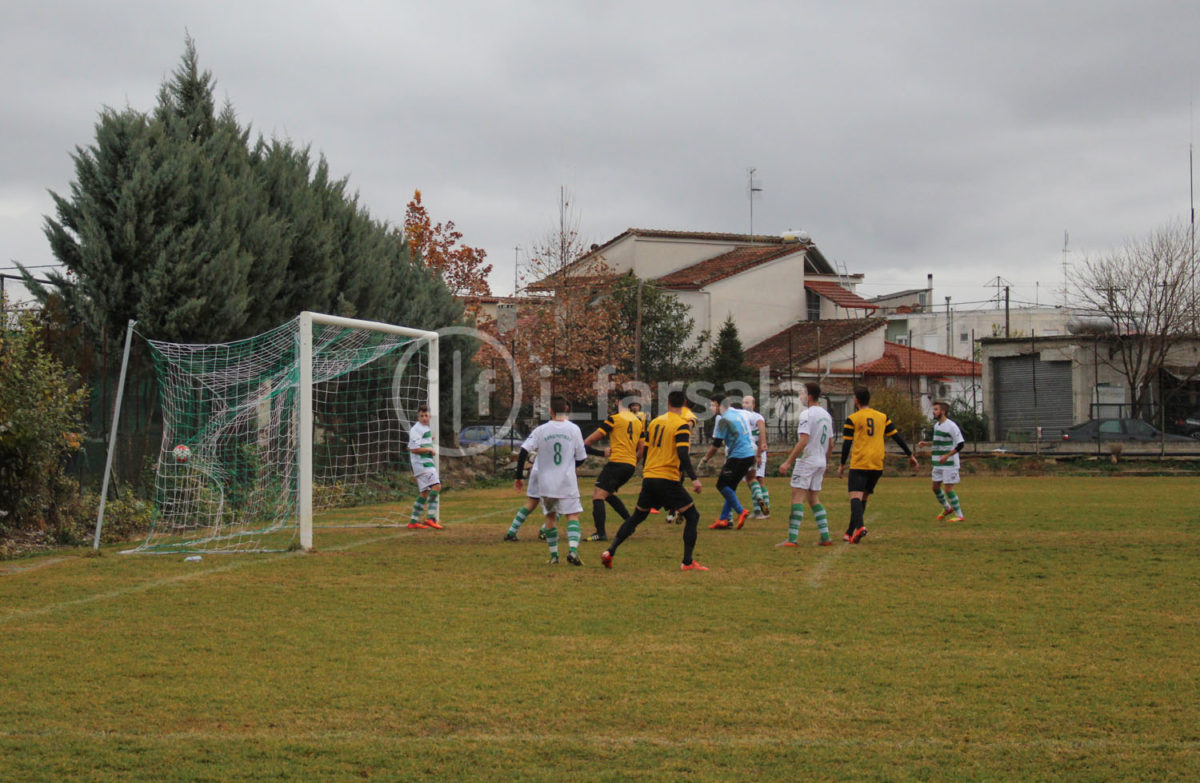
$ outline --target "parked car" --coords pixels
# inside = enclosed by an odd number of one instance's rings
[[[1068,442],[1085,441],[1133,441],[1150,442],[1164,439],[1169,442],[1190,441],[1191,439],[1182,435],[1164,434],[1144,420],[1130,418],[1122,419],[1097,419],[1083,423],[1062,431],[1062,440]]]
[[[475,446],[490,447],[507,446],[516,451],[527,436],[518,430],[496,425],[474,425],[463,428],[458,435],[458,442],[461,447],[470,447]]]
[[[1184,416],[1171,419],[1167,422],[1167,430],[1181,435],[1200,440],[1200,410],[1196,410]]]

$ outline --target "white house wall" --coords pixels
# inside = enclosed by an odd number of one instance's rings
[[[638,277],[649,280],[657,278],[735,249],[737,245],[730,243],[710,242],[691,240],[687,241],[653,237],[634,237],[637,247],[633,252],[635,259],[634,271]]]
[[[715,338],[727,316],[732,315],[737,326],[739,339],[744,347],[752,346],[776,334],[805,317],[804,254],[800,253],[763,264],[733,276],[712,283],[704,289],[711,295],[711,309],[708,326]]]

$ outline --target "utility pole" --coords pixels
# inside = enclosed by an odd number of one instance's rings
[[[636,294],[636,310],[634,344],[635,346],[634,369],[634,376],[635,380],[641,380],[642,326],[642,310],[643,280],[639,277]]]
[[[513,294],[514,298],[517,296],[519,288],[519,257],[520,245],[514,247],[514,289]]]
[[[1010,337],[1010,290],[1009,286],[1004,286],[1004,293],[1005,325],[1005,335],[1006,339]]]

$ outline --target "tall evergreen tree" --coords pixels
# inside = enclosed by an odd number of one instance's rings
[[[745,363],[744,353],[735,322],[730,314],[726,319],[718,333],[717,339],[711,355],[708,371],[709,380],[719,389],[730,382],[741,382],[752,388],[754,381],[754,369]]]
[[[188,39],[179,65],[162,86],[153,112],[103,110],[91,146],[74,150],[75,178],[66,197],[53,194],[56,216],[46,218],[45,234],[67,272],[50,275],[51,285],[62,293],[67,311],[96,339],[107,336],[109,348],[116,348],[128,319],[137,319],[143,332],[159,339],[184,342],[221,342],[261,333],[308,309],[435,330],[461,321],[462,310],[442,281],[413,262],[407,243],[398,243],[388,225],[372,217],[343,179],[333,177],[325,160],[285,141],[259,139],[253,145],[230,104],[217,111],[212,75],[200,68],[194,43]],[[476,349],[459,336],[442,344],[444,378],[456,349],[471,357]],[[51,293],[25,274],[27,284],[44,301]]]

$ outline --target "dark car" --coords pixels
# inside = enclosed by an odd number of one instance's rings
[[[1192,438],[1200,440],[1200,410],[1196,410],[1185,416],[1168,419],[1167,429],[1172,432]]]
[[[477,446],[481,447],[510,446],[516,451],[527,436],[517,430],[495,425],[474,425],[463,428],[458,435],[459,445],[463,448]]]
[[[1098,419],[1083,423],[1062,431],[1062,440],[1067,442],[1088,441],[1095,442],[1098,438],[1102,441],[1136,441],[1149,442],[1162,440],[1171,441],[1190,441],[1191,439],[1180,435],[1164,434],[1148,423],[1139,419],[1126,418],[1122,419]]]

